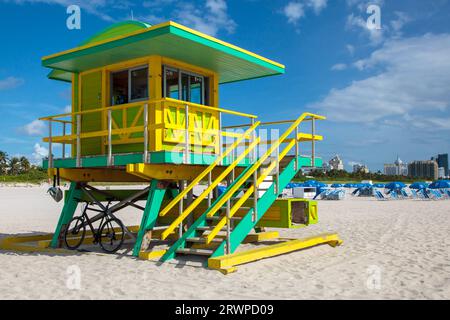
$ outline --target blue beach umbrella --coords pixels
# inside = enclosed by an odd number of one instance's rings
[[[348,183],[343,186],[346,188],[354,188],[354,184],[350,183]]]
[[[404,183],[400,182],[392,182],[387,184],[386,184],[385,188],[391,190],[397,190],[405,188],[407,186]]]
[[[446,180],[438,180],[440,181],[436,181],[431,184],[430,184],[429,188],[432,189],[449,189],[450,187],[450,181]]]
[[[375,188],[385,188],[385,184],[381,183],[378,183],[373,185]]]
[[[429,185],[423,182],[416,182],[412,184],[408,187],[411,189],[422,190],[427,188],[428,186]]]
[[[344,187],[344,184],[335,183],[330,186],[333,188],[340,188]]]

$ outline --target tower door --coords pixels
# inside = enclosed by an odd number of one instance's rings
[[[81,76],[81,111],[93,110],[102,108],[102,71],[96,71]],[[81,120],[81,133],[93,132],[102,130],[102,116],[104,112],[92,112],[94,113],[83,114]],[[92,138],[84,138],[81,142],[81,156],[94,155],[99,155],[104,153],[102,141],[103,141],[102,137],[96,137]]]

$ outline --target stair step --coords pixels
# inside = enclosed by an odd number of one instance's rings
[[[202,237],[191,237],[186,239],[186,242],[201,243],[206,243],[206,238]],[[214,243],[220,243],[224,240],[220,238],[215,238],[211,241]]]
[[[216,227],[214,226],[204,226],[202,227],[197,227],[196,230],[199,231],[211,231]],[[225,227],[220,230],[222,231],[226,231],[226,228]]]
[[[240,207],[239,209],[245,210],[249,210],[252,208],[250,207],[242,207],[244,206]],[[221,209],[227,209],[226,205],[225,207],[221,207]]]
[[[214,216],[212,217],[208,217],[205,219],[209,220],[213,220],[215,221],[220,220],[225,217],[221,216]],[[238,221],[242,220],[242,217],[231,217],[230,220],[234,220]]]
[[[176,253],[183,254],[188,254],[206,256],[210,256],[212,255],[214,251],[213,250],[203,249],[181,248],[183,249],[180,249],[176,250]]]

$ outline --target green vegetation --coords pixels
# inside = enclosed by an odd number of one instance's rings
[[[328,172],[324,172],[321,170],[315,170],[308,174],[308,176],[302,175],[297,176],[294,180],[300,182],[302,182],[311,179],[308,177],[312,177],[315,179],[325,183],[359,183],[363,180],[371,180],[375,183],[383,183],[395,181],[410,183],[417,181],[424,181],[429,179],[414,178],[405,176],[391,176],[385,175],[380,172],[372,173],[356,172],[358,173],[350,173],[344,170],[332,170]]]
[[[0,183],[6,182],[7,183],[12,183],[16,182],[23,183],[39,183],[44,181],[47,179],[47,175],[46,171],[42,168],[37,166],[31,165],[30,161],[25,157],[15,157],[9,158],[7,153],[3,151],[0,151]]]

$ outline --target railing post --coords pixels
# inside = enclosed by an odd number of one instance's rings
[[[76,165],[77,167],[81,167],[81,140],[80,136],[81,132],[81,114],[77,114],[77,118],[76,143]]]
[[[148,161],[148,134],[149,136],[148,127],[148,104],[145,104],[144,106],[144,110],[143,114],[144,118],[144,157],[144,163],[147,163]]]
[[[186,103],[185,108],[185,156],[185,164],[188,164],[189,162],[189,147],[190,143],[189,124],[189,107]]]
[[[230,232],[231,230],[230,221],[230,213],[231,205],[230,198],[227,199],[226,216],[226,223],[227,221],[226,228],[226,249],[226,253],[229,254],[231,253]]]
[[[299,144],[298,140],[299,130],[298,125],[295,130],[295,165],[295,169],[297,172],[300,168],[299,153]]]
[[[280,164],[279,161],[279,150],[280,146],[279,143],[276,149],[276,184],[274,188],[275,192],[275,194],[279,194],[280,193],[279,186],[280,188],[279,179]]]
[[[219,157],[223,156],[222,155],[222,146],[223,142],[222,137],[222,114],[219,110],[218,118],[219,126]],[[223,160],[221,160],[220,163],[220,165],[223,165]]]
[[[108,125],[108,158],[107,163],[108,161],[108,166],[112,166],[112,110],[110,109],[108,109],[107,117]]]
[[[65,152],[66,154],[65,149],[66,145],[63,141],[62,146],[62,158],[65,159]],[[63,137],[67,136],[66,135],[66,124],[67,123],[63,122]]]
[[[258,196],[259,190],[258,192],[257,177],[257,170],[255,170],[253,174],[254,195],[253,202],[253,209],[252,222],[255,222],[257,218],[257,208]],[[252,164],[257,161],[257,146],[255,146],[252,152],[252,161],[251,159]],[[252,134],[252,138],[251,140],[252,144],[256,140],[257,136],[256,134],[256,130],[254,130]],[[253,126],[255,122],[253,117],[251,120],[252,127]]]
[[[53,162],[52,145],[52,119],[48,120],[49,126],[49,137],[48,142],[49,140],[48,149],[48,168],[51,169],[53,168]]]
[[[179,202],[179,215],[181,216],[183,212],[184,209],[183,208],[184,196]],[[179,225],[179,238],[181,238],[183,234],[183,222],[181,221]],[[180,180],[179,183],[179,192],[181,193],[184,189],[184,180]]]
[[[311,167],[314,168],[315,166],[315,120],[313,116],[311,121],[312,137],[312,143],[311,150],[312,148],[311,163]]]
[[[212,174],[210,170],[208,173],[208,188],[209,188],[212,182]],[[210,207],[212,203],[212,192],[209,192],[208,197],[208,207]]]

